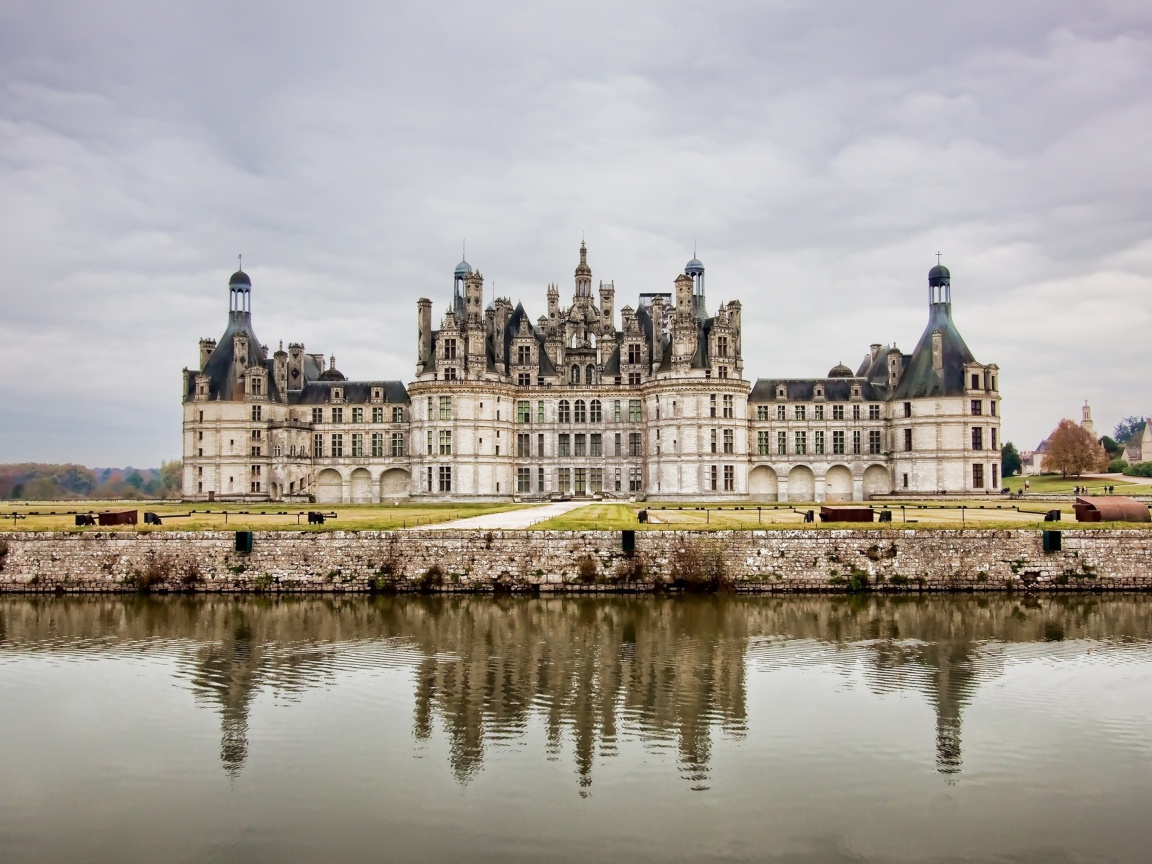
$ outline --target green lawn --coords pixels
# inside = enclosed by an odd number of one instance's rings
[[[19,506],[0,506],[0,531],[57,531],[164,530],[173,531],[227,530],[387,530],[433,524],[471,516],[519,509],[527,505],[466,503],[460,504],[298,504],[270,505],[205,503],[196,504],[147,501],[124,502],[67,501],[63,502],[37,502]],[[128,510],[138,510],[138,525],[77,528],[71,510],[80,513]],[[307,524],[308,511],[319,511],[329,515],[336,512],[336,518],[328,518],[323,526]],[[163,523],[159,526],[144,526],[143,515],[145,511],[158,513]],[[13,521],[12,512],[27,516]]]
[[[1074,487],[1085,487],[1089,490],[1088,494],[1098,495],[1104,494],[1103,488],[1110,485],[1116,487],[1116,494],[1152,494],[1152,485],[1133,483],[1127,480],[1113,479],[1062,477],[1058,475],[1035,475],[1026,477],[1017,476],[1006,478],[1003,482],[1004,487],[1016,493],[1023,490],[1025,480],[1029,481],[1029,492],[1045,494],[1072,494]]]

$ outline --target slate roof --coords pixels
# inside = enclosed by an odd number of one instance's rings
[[[239,378],[240,374],[248,368],[263,366],[268,369],[268,398],[275,402],[279,397],[272,371],[272,361],[265,358],[260,342],[254,332],[250,313],[243,311],[230,311],[227,328],[209,358],[202,372],[209,377],[208,399],[230,401],[244,399],[243,385]],[[247,356],[241,364],[234,355],[235,351],[234,336],[241,332],[246,332],[248,336]],[[194,395],[194,376],[189,376],[189,397]]]
[[[868,381],[859,378],[767,379],[757,379],[749,395],[749,402],[776,402],[776,389],[779,384],[785,386],[788,401],[813,401],[815,386],[819,384],[824,386],[824,402],[850,401],[852,385],[857,384],[861,386],[861,396],[864,401],[877,401],[882,398]]]
[[[330,400],[330,392],[333,387],[342,387],[344,391],[344,402],[350,404],[365,404],[370,402],[372,389],[376,387],[382,387],[384,391],[384,402],[395,404],[410,404],[410,397],[402,381],[313,381],[308,383],[300,391],[289,391],[289,404],[312,405],[327,404]]]
[[[964,395],[964,365],[976,361],[951,318],[950,303],[937,303],[932,305],[929,322],[912,354],[906,363],[901,379],[892,397],[896,399],[908,399]],[[942,374],[937,373],[932,364],[932,336],[938,329],[942,335]]]

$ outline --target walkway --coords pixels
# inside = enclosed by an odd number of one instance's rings
[[[524,529],[538,523],[588,505],[589,501],[573,501],[552,502],[545,504],[531,505],[522,509],[470,517],[408,530],[507,530]]]

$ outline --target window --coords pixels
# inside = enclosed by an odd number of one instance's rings
[[[560,400],[558,406],[557,420],[561,423],[571,423],[571,408],[569,400]]]
[[[382,458],[384,455],[384,434],[379,432],[373,432],[371,435],[371,454],[373,458]]]
[[[363,423],[363,407],[354,407],[352,410],[352,423]]]
[[[614,435],[614,456],[622,456],[622,434],[617,431]]]
[[[974,464],[972,467],[972,482],[973,488],[978,489],[984,488],[984,466],[981,464]]]
[[[783,421],[787,419],[786,405],[777,405],[776,420]]]
[[[531,420],[531,403],[527,400],[521,400],[516,402],[516,417],[518,423],[529,423]]]
[[[322,433],[315,433],[313,437],[313,458],[320,458],[324,456],[323,437]]]
[[[602,456],[602,435],[599,433],[591,433],[589,437],[589,456],[596,457]]]
[[[589,421],[592,423],[602,423],[602,404],[600,400],[594,399],[589,404]]]
[[[724,468],[724,491],[730,492],[734,490],[734,466],[730,465],[726,465]]]
[[[845,435],[844,431],[833,431],[833,455],[843,455],[845,452]]]
[[[718,489],[718,467],[714,465],[709,467],[709,486],[710,490],[715,491]]]
[[[538,484],[537,491],[541,492],[545,492],[545,470],[542,466],[538,466],[537,473],[537,482]]]
[[[522,372],[517,374],[517,386],[522,387],[526,387],[531,386],[531,374]]]
[[[710,452],[715,453],[717,452],[718,442],[718,429],[710,429]]]
[[[641,469],[634,467],[629,469],[629,492],[637,492],[642,491]]]
[[[453,338],[447,338],[444,342],[444,359],[449,360],[453,360],[457,359],[457,340]]]
[[[452,400],[450,396],[441,396],[439,399],[439,420],[453,420],[453,415]]]
[[[861,406],[855,403],[852,407],[852,420],[861,420]]]
[[[766,421],[770,419],[769,416],[768,406],[760,405],[757,408],[757,421]]]
[[[392,407],[392,422],[399,423],[404,421],[404,409],[399,406]]]
[[[253,405],[251,409],[251,417],[252,421],[257,422],[261,421],[262,413],[262,406],[258,405]]]
[[[543,433],[537,435],[537,454],[540,458],[545,456],[545,437]]]
[[[818,455],[825,455],[825,435],[824,431],[814,431],[814,453]]]
[[[912,402],[904,402],[903,405],[904,417],[908,418],[912,417]]]
[[[452,492],[452,468],[449,466],[439,466],[439,492]]]
[[[517,470],[517,492],[522,494],[531,492],[531,469],[527,467],[519,467]]]
[[[734,454],[734,429],[725,429],[723,432],[723,452],[726,454]]]
[[[576,400],[574,404],[574,422],[579,423],[586,423],[586,404],[584,400]]]
[[[639,386],[642,382],[642,377],[640,372],[628,372],[628,386]]]
[[[364,438],[363,433],[353,433],[351,440],[352,445],[351,450],[352,457],[363,457],[364,443]]]
[[[971,374],[971,389],[980,389],[980,378],[979,374]],[[982,488],[982,483],[978,488]]]
[[[640,432],[629,433],[629,456],[639,456],[643,455],[642,438]]]
[[[832,405],[832,419],[840,421],[845,419],[844,405]]]
[[[857,455],[861,453],[861,444],[862,438],[860,430],[854,430],[853,433],[852,453]]]
[[[517,365],[530,365],[532,361],[532,355],[531,346],[527,345],[520,345],[517,349]]]
[[[615,422],[620,422],[622,418],[621,407],[621,400],[614,400],[613,407],[613,418]]]
[[[824,405],[814,405],[814,419],[820,421],[825,420],[824,411]]]
[[[405,455],[404,437],[403,433],[393,432],[391,435],[391,444],[390,451],[392,457],[401,457]]]
[[[431,396],[427,396],[427,406],[426,419],[431,420],[434,416],[434,398]],[[431,491],[430,487],[428,491]]]
[[[453,367],[445,367],[444,372],[444,381],[457,381],[457,371],[456,367],[452,366]]]
[[[579,365],[573,365],[570,370],[570,384],[580,384],[580,369]]]
[[[902,476],[902,482],[903,488],[909,488],[909,475],[905,472]]]
[[[868,407],[868,416],[870,420],[879,420],[881,416],[880,411],[880,404],[870,404]]]
[[[627,347],[627,363],[633,365],[642,363],[641,356],[641,347],[639,344],[631,343]]]
[[[433,468],[429,466],[426,470],[426,491],[430,494],[433,490]]]
[[[995,400],[989,402],[989,412],[990,416],[996,416],[997,410],[997,406]]]
[[[769,432],[761,430],[757,432],[757,454],[762,456],[766,455],[770,455],[770,443]]]
[[[913,450],[912,439],[912,428],[905,428],[903,432],[904,445],[903,449],[907,452]]]
[[[880,430],[869,430],[869,454],[877,454],[881,453],[881,434]]]
[[[619,468],[614,468],[614,491],[622,491],[622,470]]]
[[[997,449],[997,429],[994,427],[990,429],[990,447],[993,451]]]
[[[794,419],[799,420],[806,420],[806,406],[802,405],[795,405],[794,408]]]
[[[727,379],[729,376],[729,367],[722,365],[718,366],[717,373],[717,377],[721,379]]]
[[[342,407],[332,407],[332,423],[343,423],[343,412]]]
[[[558,437],[557,456],[564,457],[571,455],[570,446],[570,433],[559,433]]]
[[[642,404],[640,400],[636,399],[631,399],[628,404],[629,422],[640,422],[642,419]]]
[[[261,439],[261,430],[257,429],[251,430],[251,438],[257,440]]]
[[[598,493],[603,491],[603,468],[592,468],[590,471],[590,491],[593,493]]]
[[[382,406],[375,406],[372,410],[372,422],[375,424],[379,424],[384,422],[384,410]]]
[[[434,452],[434,433],[432,430],[428,430],[426,434],[426,452],[430,457]]]
[[[586,446],[586,435],[583,433],[578,433],[574,435],[574,456],[581,457],[587,455]]]
[[[557,491],[566,492],[570,490],[571,486],[571,468],[559,468],[557,471]]]
[[[779,431],[777,434],[777,455],[786,455],[787,451],[787,433],[783,431]]]
[[[734,417],[734,397],[729,394],[723,395],[723,417],[730,419]]]
[[[991,486],[993,489],[998,488],[999,482],[999,465],[994,463],[991,465]]]
[[[261,446],[251,446],[251,456],[257,457],[261,456]]]
[[[520,458],[531,457],[531,435],[524,433],[517,433],[517,450],[516,455]]]
[[[806,450],[807,440],[805,431],[795,431],[795,453],[802,455],[806,454]]]
[[[259,377],[253,377],[251,380],[252,391],[253,395],[262,395],[262,389],[263,379]]]
[[[439,433],[439,455],[452,455],[452,434],[451,430],[441,430]]]
[[[313,424],[319,424],[323,422],[323,409],[318,407],[313,407],[311,413]]]
[[[980,427],[973,427],[971,431],[972,450],[983,450],[983,429]]]
[[[709,401],[709,416],[713,418],[717,417],[717,394],[710,394]]]
[[[983,404],[982,400],[971,400],[971,416],[981,416],[983,412],[982,413]]]
[[[343,456],[343,435],[340,433],[334,433],[331,437],[331,456],[338,458]]]
[[[380,401],[383,397],[383,393],[382,389],[378,388],[374,388],[372,392],[372,401]]]

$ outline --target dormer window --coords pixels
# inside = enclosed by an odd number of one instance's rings
[[[818,399],[824,398],[824,389],[822,385],[816,385],[814,389],[814,397]]]
[[[785,386],[781,385],[776,388],[776,399],[787,399],[787,391]]]
[[[332,401],[340,401],[344,399],[343,393],[343,389],[339,387],[332,388]]]
[[[517,349],[517,365],[531,365],[532,359],[532,351],[530,345],[520,345]]]
[[[457,356],[457,340],[453,338],[449,338],[444,340],[444,359],[449,360],[455,360]]]
[[[725,336],[719,336],[717,339],[716,347],[717,356],[722,357],[728,357],[728,338]],[[720,377],[726,377],[725,375]]]
[[[381,401],[383,397],[383,392],[381,388],[374,388],[372,392],[372,399],[375,401]]]
[[[858,399],[862,398],[862,391],[860,385],[853,385],[851,389],[851,399]]]

